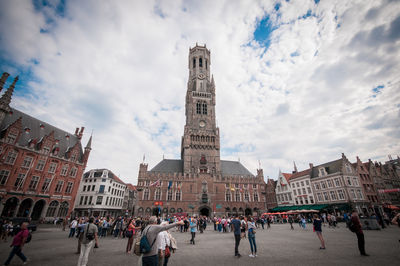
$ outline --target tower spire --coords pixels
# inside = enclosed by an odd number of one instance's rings
[[[298,172],[297,167],[295,161],[293,161],[294,165],[294,173],[297,173]]]
[[[2,96],[0,99],[0,103],[8,106],[10,104],[12,96],[15,86],[16,82],[18,81],[19,77],[17,76],[14,80],[13,82],[7,90]]]
[[[3,72],[3,73],[0,79],[0,92],[1,92],[5,83],[9,76],[10,75],[6,72]]]
[[[92,133],[87,144],[85,148],[86,149],[90,149],[91,151],[92,139]]]

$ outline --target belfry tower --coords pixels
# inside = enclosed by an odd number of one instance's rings
[[[186,102],[185,106],[186,124],[184,128],[184,136],[182,137],[181,154],[181,158],[183,162],[183,170],[185,174],[209,173],[213,175],[220,174],[220,145],[219,130],[216,125],[216,119],[215,110],[216,100],[214,79],[210,74],[210,67],[211,63],[210,52],[205,46],[200,46],[196,44],[194,48],[189,48],[189,62],[188,60],[189,75],[187,87]]]

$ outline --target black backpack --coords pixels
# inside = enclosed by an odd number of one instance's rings
[[[350,219],[351,220],[349,220],[346,222],[347,226],[351,232],[354,232],[352,233],[356,232],[356,230],[354,222]]]
[[[30,242],[32,239],[32,234],[29,232],[28,236],[25,242],[25,244]]]

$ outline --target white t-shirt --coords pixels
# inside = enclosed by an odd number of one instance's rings
[[[77,221],[75,220],[74,219],[71,223],[71,228],[76,228],[77,224]]]
[[[163,251],[165,250],[165,246],[168,245],[170,246],[170,240],[168,235],[166,231],[161,231],[163,232],[158,233],[156,242],[157,244],[157,248],[163,250]]]

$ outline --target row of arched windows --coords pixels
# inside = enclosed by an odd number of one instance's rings
[[[207,115],[208,111],[207,110],[207,103],[205,102],[198,101],[196,104],[196,113],[199,114],[203,114]]]
[[[171,207],[168,211],[168,208],[163,208],[163,213],[182,213],[183,211],[183,209],[181,208],[176,208],[178,209],[172,208]],[[141,207],[138,209],[138,213],[143,214],[144,212],[149,213],[153,212],[152,211],[152,209],[148,207],[148,209],[147,207],[145,211],[143,207]]]
[[[176,190],[175,192],[171,189],[169,189],[167,193],[166,198],[167,201],[171,201],[175,200],[176,201],[180,201],[182,198],[182,194],[181,190]],[[162,196],[161,189],[156,189],[154,193],[154,200],[162,200]],[[150,191],[149,189],[145,189],[143,193],[143,200],[148,200],[151,198],[150,195]]]
[[[233,194],[234,198],[233,196],[232,198],[232,193],[228,190],[227,189],[225,197],[225,201],[235,201],[239,202],[242,201],[246,201],[251,202],[249,201],[257,202],[259,201],[259,197],[257,192],[254,192],[251,200],[250,195],[247,191],[243,193],[243,197],[242,195],[238,190]]]
[[[193,141],[208,142],[212,141],[210,142],[215,142],[215,137],[213,136],[209,137],[211,136],[204,136],[196,135],[192,135],[190,137],[192,142]]]
[[[198,61],[199,65],[199,67],[201,67],[202,69],[203,65],[203,58],[201,56]],[[196,66],[196,58],[193,58],[193,65],[192,65],[194,69]],[[208,63],[207,59],[204,60],[205,62],[205,68],[208,69]]]

